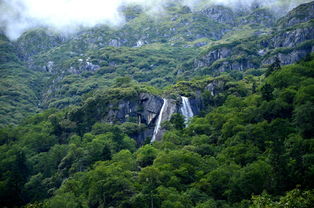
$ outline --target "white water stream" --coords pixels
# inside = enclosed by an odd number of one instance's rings
[[[181,111],[183,116],[184,116],[185,122],[186,124],[189,120],[189,119],[193,117],[194,116],[189,100],[187,97],[181,96],[182,100],[182,104]]]
[[[156,137],[160,130],[161,126],[162,119],[164,111],[167,109],[168,102],[166,98],[165,100],[163,97],[163,105],[159,113],[158,118],[154,131],[153,136],[151,140],[151,143],[155,141],[156,139]]]

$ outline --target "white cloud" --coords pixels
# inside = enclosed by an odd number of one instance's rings
[[[91,27],[101,23],[106,24],[115,25],[120,24],[123,20],[118,11],[118,9],[122,2],[121,0],[116,1],[108,0],[3,0],[3,4],[1,6],[1,15],[0,19],[1,23],[5,25],[6,29],[7,35],[14,39],[18,37],[23,31],[35,26],[48,26],[59,31],[72,31],[81,26]]]
[[[119,11],[119,8],[123,5],[130,3],[134,3],[142,5],[146,10],[155,15],[159,13],[167,2],[176,0],[0,0],[0,27],[4,29],[7,36],[13,40],[18,38],[25,31],[34,27],[42,26],[50,28],[66,34],[76,31],[81,27],[92,27],[99,24],[116,25],[120,25],[124,20]],[[211,4],[221,4],[234,7],[249,5],[257,1],[266,4],[271,4],[281,2],[285,0],[269,0],[264,1],[260,0],[177,0],[188,6],[194,7],[200,3]],[[299,1],[288,0],[284,1],[291,4]]]

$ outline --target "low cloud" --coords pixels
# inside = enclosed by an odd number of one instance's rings
[[[219,4],[235,8],[244,7],[249,7],[253,4],[258,3],[267,6],[279,6],[283,4],[287,7],[293,7],[300,3],[308,2],[304,0],[299,1],[293,0],[219,0],[0,0],[0,27],[11,40],[16,40],[24,31],[37,27],[46,27],[55,30],[64,34],[73,33],[83,27],[92,27],[100,24],[104,24],[112,26],[117,26],[123,24],[124,19],[120,12],[121,6],[129,4],[138,4],[143,6],[144,10],[155,15],[161,12],[164,6],[171,1],[176,2],[180,1],[184,5],[186,5],[192,8],[197,8],[201,5]]]

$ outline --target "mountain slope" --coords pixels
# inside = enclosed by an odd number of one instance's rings
[[[268,9],[260,8],[252,10],[235,11],[222,6],[215,6],[192,11],[188,8],[175,4],[169,4],[163,16],[156,20],[144,13],[140,7],[135,6],[127,7],[122,10],[128,21],[125,25],[119,28],[110,28],[102,26],[87,30],[67,39],[61,38],[57,35],[52,33],[47,34],[39,29],[24,34],[16,43],[20,58],[26,61],[28,68],[49,74],[51,81],[47,83],[48,87],[43,94],[42,98],[43,107],[53,107],[62,108],[72,104],[78,104],[82,99],[83,95],[93,90],[111,86],[115,78],[121,76],[129,76],[138,81],[158,87],[162,87],[180,80],[190,79],[195,76],[202,76],[208,74],[216,75],[226,71],[238,70],[242,71],[253,68],[257,69],[273,62],[275,56],[278,56],[282,64],[291,64],[303,58],[313,51],[313,22],[310,17],[312,2],[301,6],[288,14],[277,22]],[[288,18],[299,17],[303,15],[308,18],[299,19],[296,25],[285,26]],[[39,43],[28,51],[28,47],[32,42]]]
[[[277,56],[283,65],[295,63],[314,51],[313,37],[314,23],[311,17],[314,2],[305,4],[293,10],[278,21],[278,25],[271,31],[267,33],[258,33],[249,38],[233,41],[229,41],[223,44],[217,44],[203,51],[199,58],[195,60],[194,67],[195,67],[204,74],[221,72],[235,70],[239,70],[241,71],[252,68],[260,68],[265,65],[273,63],[276,56]],[[300,18],[297,23],[286,26],[287,22],[286,18],[300,17],[301,16],[307,18]]]
[[[178,114],[174,114],[171,120],[162,125],[168,130],[161,141],[146,145],[136,150],[134,140],[130,138],[140,134],[147,126],[138,124],[137,115],[142,112],[142,122],[152,117],[144,111],[152,112],[153,103],[155,103],[157,113],[161,107],[161,99],[151,91],[126,80],[120,80],[119,87],[102,91],[86,99],[81,106],[68,108],[61,112],[50,110],[35,116],[19,126],[0,130],[1,145],[1,190],[0,197],[2,205],[12,206],[30,202],[29,206],[48,207],[98,207],[102,206],[127,207],[150,207],[152,203],[157,207],[206,207],[211,206],[234,207],[259,207],[259,200],[268,199],[265,203],[280,207],[265,192],[275,196],[288,195],[280,199],[288,203],[298,203],[302,207],[310,207],[313,195],[312,149],[313,137],[313,76],[314,56],[305,61],[280,68],[273,68],[268,77],[247,75],[241,80],[226,76],[177,83],[164,92],[164,97],[172,98],[176,93],[189,95],[191,101],[196,91],[201,91],[201,99],[203,103],[203,112],[185,127],[183,118]],[[127,105],[133,106],[132,110],[124,110]],[[155,114],[151,122],[156,122]],[[12,189],[13,183],[18,184]],[[294,194],[293,198],[287,197]]]
[[[0,62],[1,79],[0,86],[1,90],[0,103],[0,125],[16,124],[26,117],[35,113],[39,111],[39,106],[41,102],[41,91],[43,88],[45,81],[44,76],[40,73],[35,72],[26,68],[22,62],[18,58],[14,46],[4,35],[0,35],[0,51],[1,55]]]
[[[16,42],[10,42],[4,35],[0,35],[0,74],[1,78],[0,113],[0,148],[0,207],[80,208],[84,207],[202,208],[214,207],[229,208],[267,208],[271,207],[312,208],[314,194],[313,174],[314,102],[314,42],[313,2],[301,5],[279,19],[268,8],[255,7],[237,10],[221,6],[208,6],[192,10],[176,3],[167,4],[164,14],[158,19],[148,16],[138,5],[121,8],[128,22],[117,29],[101,25],[65,38],[41,27],[24,33]]]

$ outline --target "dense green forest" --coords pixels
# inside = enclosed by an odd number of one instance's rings
[[[314,1],[299,6],[284,14],[275,14],[273,9],[253,4],[251,8],[235,9],[220,5],[206,6],[208,2],[199,8],[190,8],[175,1],[168,1],[160,18],[154,18],[137,5],[124,6],[119,12],[124,15],[126,21],[120,28],[101,25],[91,28],[83,28],[75,34],[65,36],[47,28],[34,28],[25,32],[15,42],[9,39],[0,24],[0,207],[7,208],[238,208],[313,208],[314,201]],[[187,104],[193,116],[185,117],[182,109]],[[287,9],[286,3],[278,1],[281,9]],[[155,142],[151,139],[159,134]]]
[[[38,73],[26,68],[16,55],[13,46],[9,41],[4,35],[0,34],[0,68],[1,72],[0,77],[0,88],[1,92],[0,101],[0,115],[1,113],[0,122],[0,126],[11,124],[15,124],[19,121],[35,112],[39,112],[38,104],[40,99],[40,91],[35,89],[40,89],[44,83],[46,78],[40,72]]]
[[[61,111],[51,109],[25,120],[20,126],[1,129],[1,202],[8,206],[29,203],[28,207],[204,207],[310,207],[313,203],[313,175],[314,95],[313,82],[314,56],[297,64],[281,67],[270,66],[263,75],[240,74],[244,77],[240,80],[227,74],[214,78],[205,77],[200,80],[179,83],[171,87],[185,93],[196,84],[213,80],[224,80],[226,90],[214,96],[205,91],[203,95],[207,107],[200,116],[193,118],[185,128],[181,114],[174,114],[169,122],[163,123],[168,130],[161,141],[145,145],[137,149],[135,141],[131,137],[133,133],[139,130],[138,124],[130,122],[119,124],[100,123],[87,118],[90,130],[80,130],[71,114],[75,110],[71,107]],[[111,94],[107,92],[101,99],[119,99],[119,96],[129,96],[141,89],[136,83],[124,81],[126,85],[110,90]],[[85,100],[81,108],[85,116],[96,109],[83,108],[93,97],[106,92],[99,92]]]

